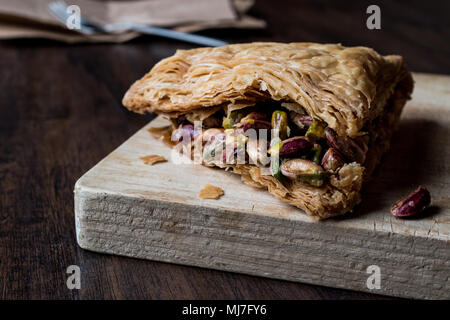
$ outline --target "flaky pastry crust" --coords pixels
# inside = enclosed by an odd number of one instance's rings
[[[364,47],[353,47],[347,48],[338,44],[294,43],[250,43],[231,45],[215,48],[202,48],[190,50],[178,50],[175,55],[161,61],[141,79],[135,82],[124,96],[123,103],[128,109],[140,113],[148,112],[167,113],[187,113],[200,108],[208,108],[241,101],[282,100],[295,102],[304,107],[309,115],[324,121],[340,135],[356,136],[367,122],[372,120],[381,114],[388,98],[391,96],[397,83],[407,75],[401,56],[381,56],[372,49]]]

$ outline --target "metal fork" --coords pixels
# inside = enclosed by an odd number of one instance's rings
[[[128,31],[136,31],[147,34],[184,41],[201,45],[215,47],[225,45],[229,43],[223,41],[203,36],[180,32],[175,31],[168,29],[130,22],[121,22],[102,25],[90,21],[81,15],[80,18],[80,29],[75,29],[73,30],[86,35],[91,35],[101,33],[114,33]],[[68,5],[63,1],[56,1],[50,3],[48,6],[51,13],[64,24],[72,14],[67,12]]]

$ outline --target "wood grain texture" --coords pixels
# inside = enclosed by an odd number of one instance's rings
[[[267,192],[244,185],[238,176],[225,171],[192,164],[180,164],[170,148],[151,136],[146,129],[157,124],[150,123],[103,160],[75,183],[75,208],[78,244],[83,248],[95,251],[197,266],[363,291],[369,291],[366,285],[368,265],[376,265],[381,268],[383,281],[378,293],[404,297],[449,299],[450,295],[450,168],[447,160],[450,156],[450,91],[450,77],[415,74],[416,88],[412,101],[406,105],[401,125],[412,123],[415,130],[420,130],[418,136],[433,134],[435,145],[426,144],[417,149],[419,141],[405,135],[403,126],[393,143],[391,156],[382,166],[365,192],[365,204],[350,215],[318,223],[313,221],[296,208],[280,202]],[[415,187],[409,176],[418,177],[418,167],[422,172],[420,183],[428,186],[433,196],[433,207],[440,212],[426,212],[424,217],[414,220],[398,219],[392,216],[389,209],[392,203]],[[202,200],[197,193],[208,183],[220,186],[226,193],[220,200]],[[141,163],[140,158],[147,153],[162,155],[170,161],[149,167]],[[427,154],[415,167],[407,166],[412,154]],[[404,169],[396,168],[398,162]]]
[[[0,299],[172,299],[388,299],[380,295],[270,279],[239,274],[94,253],[82,249],[76,244],[73,207],[73,186],[78,178],[148,122],[152,117],[132,114],[121,107],[121,98],[132,82],[140,77],[161,59],[173,54],[176,49],[194,47],[188,44],[147,36],[122,45],[97,44],[69,46],[50,41],[30,40],[0,41],[0,185]],[[275,3],[271,1],[258,1],[250,13],[268,21],[268,30],[211,30],[203,34],[233,42],[262,41],[301,41],[340,42],[345,45],[368,45],[383,54],[397,53],[404,56],[410,71],[450,74],[450,28],[448,16],[450,1],[377,1],[382,11],[382,30],[369,31],[365,26],[366,8],[372,1],[280,0]],[[396,161],[395,155],[389,154],[385,161],[401,172],[418,172],[399,182],[406,193],[413,184],[421,183],[427,172],[417,165],[428,159],[427,153],[414,153],[406,165]],[[412,120],[403,124],[396,137],[409,138],[425,145],[442,130],[427,122]],[[78,264],[82,272],[82,290],[68,290],[65,284],[67,265]],[[386,188],[401,194],[398,182],[380,178]],[[377,201],[373,200],[362,205],[377,205]]]

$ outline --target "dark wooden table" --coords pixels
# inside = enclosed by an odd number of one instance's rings
[[[7,299],[148,299],[235,299],[371,299],[384,298],[375,295],[223,272],[93,253],[81,249],[76,245],[75,235],[73,201],[73,185],[79,177],[146,123],[152,117],[132,114],[122,107],[120,99],[130,84],[141,76],[159,60],[172,54],[179,48],[191,48],[187,44],[150,37],[144,37],[126,44],[67,45],[45,40],[17,40],[0,42],[0,292],[0,298]],[[404,56],[412,71],[450,74],[450,50],[449,1],[377,1],[381,8],[382,29],[373,31],[366,29],[368,1],[259,1],[250,13],[266,20],[269,28],[264,31],[211,30],[204,34],[235,42],[260,41],[299,41],[340,42],[346,45],[365,45],[375,48],[383,54],[396,53]],[[66,286],[66,267],[77,264],[81,269],[81,290],[69,290]]]

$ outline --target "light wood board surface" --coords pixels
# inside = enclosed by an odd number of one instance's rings
[[[79,179],[75,186],[75,215],[78,243],[83,248],[99,252],[224,270],[268,277],[404,297],[450,299],[450,77],[424,74],[413,74],[416,84],[412,99],[405,107],[400,126],[392,141],[391,149],[364,190],[363,201],[354,212],[342,217],[315,223],[298,209],[277,200],[266,191],[251,188],[240,181],[240,177],[219,169],[207,168],[199,165],[175,164],[171,161],[171,149],[151,136],[146,129],[150,124],[138,132]],[[398,219],[390,214],[390,205],[416,188],[420,184],[427,186],[432,194],[432,205],[422,217],[414,219]],[[198,198],[198,192],[208,183],[221,187],[226,194],[218,200],[206,200]],[[380,289],[369,289],[367,268],[372,265],[379,266],[381,276]],[[164,155],[170,161],[152,166],[144,164],[139,158],[151,154]]]

